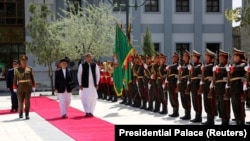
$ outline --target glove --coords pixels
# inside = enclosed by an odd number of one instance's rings
[[[231,65],[226,65],[226,69],[228,73],[229,72],[231,67]]]
[[[146,64],[144,64],[144,69],[148,69],[148,65]]]
[[[162,84],[162,88],[165,89],[166,85],[164,84]]]
[[[166,85],[168,82],[167,77],[165,80]]]
[[[177,83],[178,84],[181,82],[178,80]]]
[[[247,83],[245,82],[243,82],[243,91],[246,91],[247,89]]]
[[[152,88],[151,87],[151,84],[149,82],[148,84],[148,89]]]
[[[245,66],[244,69],[247,73],[247,70],[248,72],[249,66]]]
[[[177,68],[179,72],[182,68],[182,67],[180,64]]]
[[[17,93],[17,89],[13,89],[14,92]]]
[[[167,67],[164,69],[169,70],[169,66],[165,66]]]
[[[200,85],[203,85],[204,84],[201,80],[200,83]]]
[[[189,63],[188,68],[188,70],[192,70],[192,67]]]
[[[213,83],[211,83],[210,86],[210,88],[213,88]]]
[[[226,84],[225,87],[227,89],[231,87]]]
[[[204,64],[202,64],[201,69],[201,71],[203,71],[205,67],[204,68]]]
[[[35,86],[34,88],[33,86],[32,91],[35,92],[36,90]]]
[[[187,85],[191,84],[190,83],[190,81],[187,81]]]
[[[216,71],[217,65],[215,66],[213,66],[213,72]]]

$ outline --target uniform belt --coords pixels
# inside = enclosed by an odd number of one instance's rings
[[[228,81],[224,80],[218,80],[214,83],[222,83],[222,82],[226,83]]]
[[[30,82],[30,80],[19,80],[18,83],[21,83]]]
[[[143,78],[145,76],[137,76],[137,78]]]
[[[177,74],[170,74],[169,77],[175,76]]]
[[[213,77],[209,76],[204,78],[206,79],[204,80],[212,80]]]
[[[231,78],[230,81],[242,80],[244,78],[240,77],[234,77],[236,78]]]
[[[191,80],[200,80],[200,78],[198,77],[192,77]]]
[[[182,76],[181,79],[189,78],[187,77],[190,75],[184,75],[186,76]]]

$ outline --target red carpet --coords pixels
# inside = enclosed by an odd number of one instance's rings
[[[62,119],[60,113],[59,107],[59,103],[56,101],[52,99],[45,97],[32,97],[31,100],[31,111],[34,111],[53,125],[77,141],[114,141],[114,125],[101,119],[95,118],[97,117],[88,118],[84,117],[85,113],[77,109],[70,107],[68,110],[68,118],[66,119]],[[31,119],[32,121],[32,116]]]

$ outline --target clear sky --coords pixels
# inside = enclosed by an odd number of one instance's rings
[[[233,8],[241,7],[242,5],[242,0],[232,0],[233,4]],[[239,25],[241,23],[237,22],[239,23],[233,23],[232,26],[234,27]]]

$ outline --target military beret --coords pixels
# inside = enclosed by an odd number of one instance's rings
[[[215,57],[217,55],[215,53],[208,49],[206,49],[206,53],[204,54],[211,56],[211,57]]]
[[[20,60],[28,60],[28,57],[26,55],[22,55],[20,58]]]

